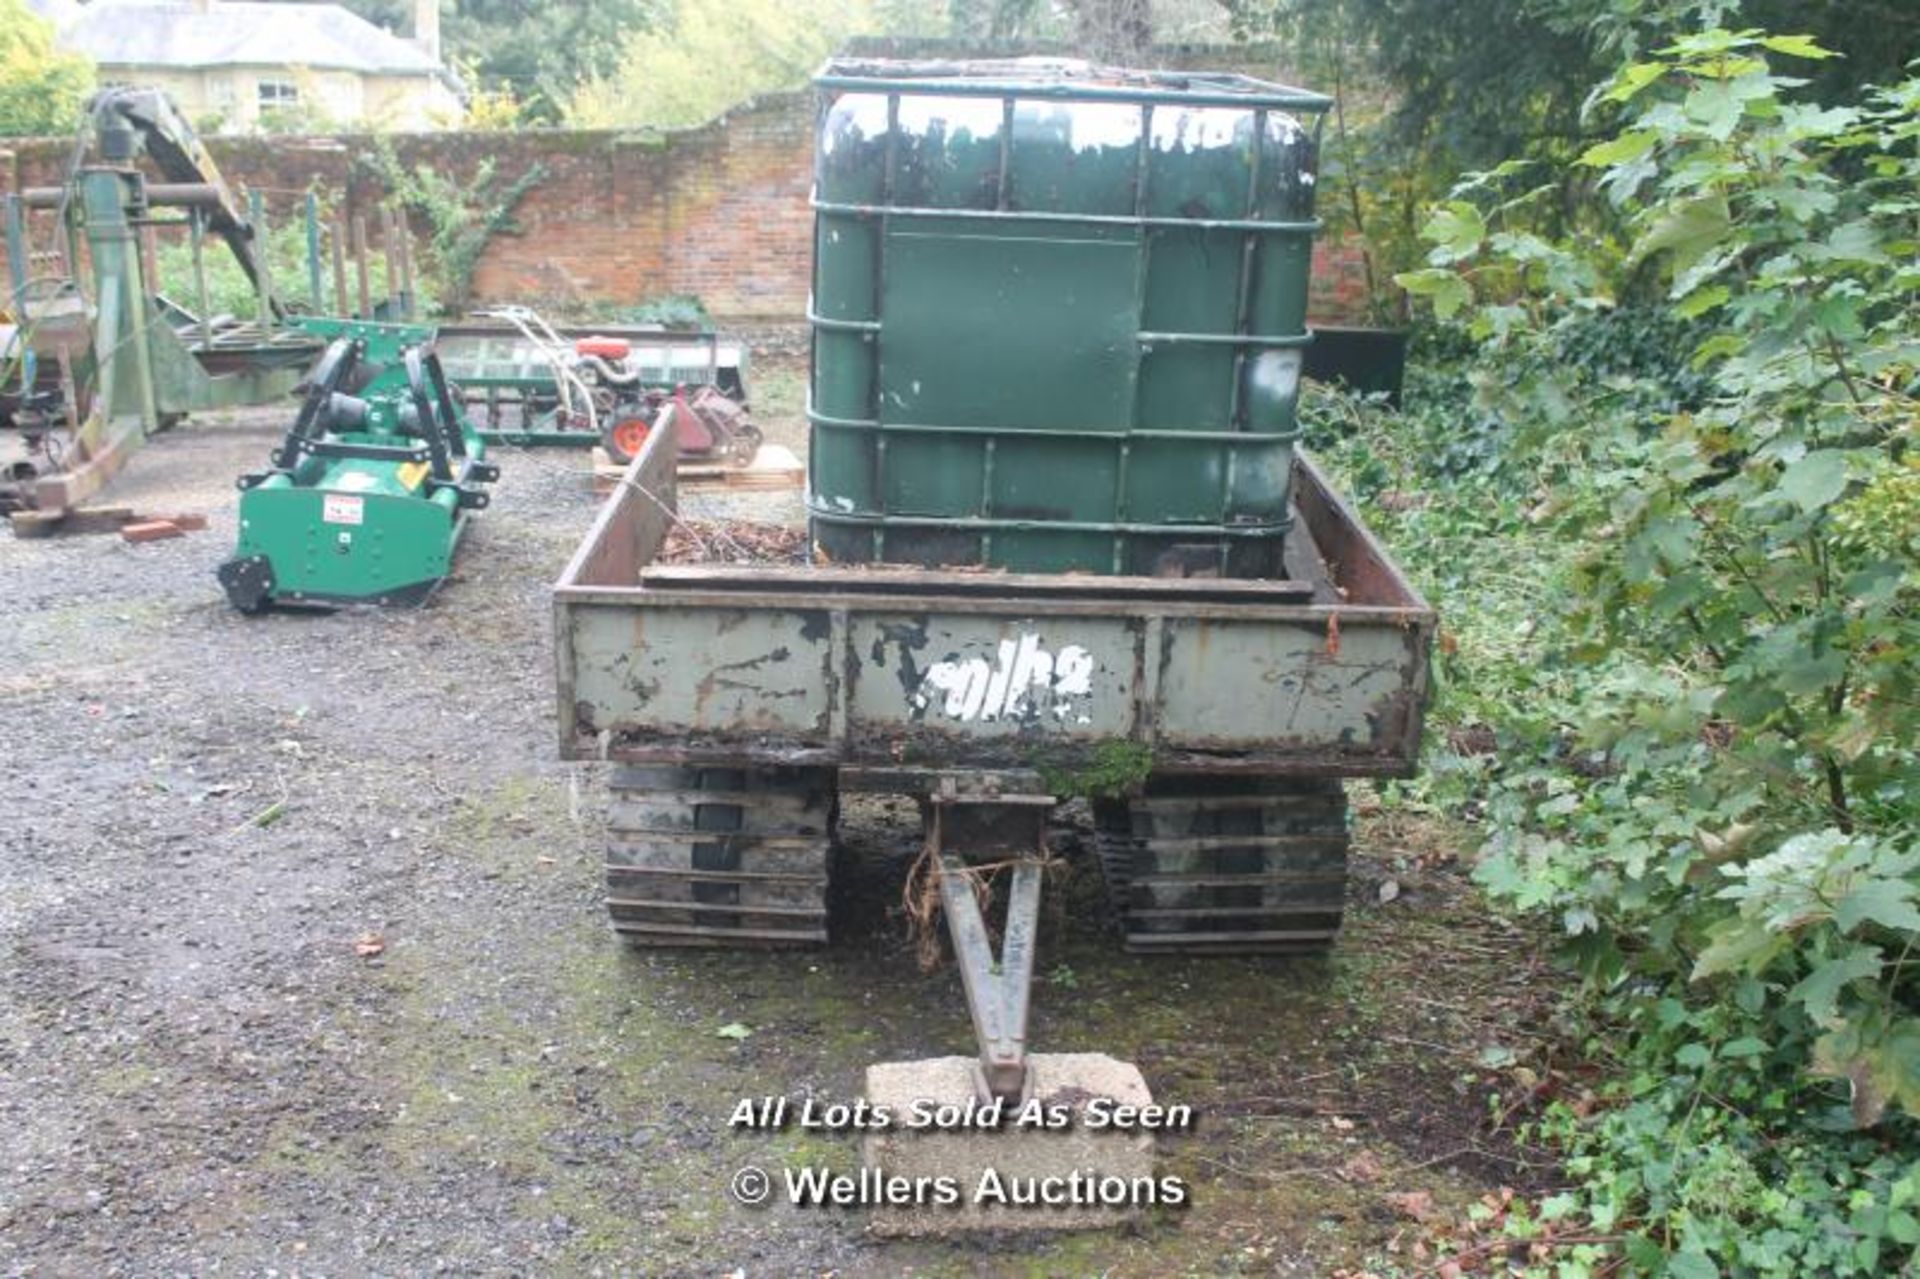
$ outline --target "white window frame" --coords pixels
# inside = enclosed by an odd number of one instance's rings
[[[299,106],[301,101],[298,83],[291,80],[262,78],[255,82],[255,99],[258,110],[262,112],[285,109]]]

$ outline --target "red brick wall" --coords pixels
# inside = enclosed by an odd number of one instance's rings
[[[1363,325],[1371,323],[1366,263],[1359,242],[1352,237],[1328,228],[1321,233],[1314,246],[1309,299],[1309,314],[1312,319],[1328,324]]]
[[[390,135],[402,165],[423,166],[467,184],[488,161],[501,188],[539,163],[546,174],[517,207],[518,229],[492,238],[473,279],[478,299],[584,309],[631,304],[666,294],[696,294],[716,316],[735,321],[799,320],[803,316],[810,275],[812,94],[803,92],[760,99],[700,128],[663,135],[596,131]],[[229,183],[260,188],[281,217],[312,183],[336,195],[343,213],[372,212],[387,193],[366,160],[370,137],[333,138],[214,138],[208,144]],[[1316,249],[1313,316],[1324,321],[1358,321],[1364,317],[1364,283],[1356,251],[1323,244]],[[14,142],[11,162],[0,152],[0,187],[54,184],[71,149],[70,138]],[[415,235],[423,239],[428,228],[416,219]]]
[[[504,188],[539,163],[544,174],[515,210],[517,227],[490,240],[474,275],[478,299],[584,306],[631,304],[665,294],[694,293],[717,315],[750,319],[801,318],[810,279],[811,93],[795,93],[748,103],[709,125],[665,135],[606,131],[451,132],[388,136],[402,165],[425,167],[467,185],[490,162],[496,188]],[[343,216],[371,215],[388,193],[366,157],[373,139],[352,135],[333,138],[212,138],[208,147],[231,185],[261,189],[277,216],[288,216],[311,183],[332,194]],[[11,142],[12,159],[0,151],[0,191],[56,184],[71,149],[70,138]],[[50,234],[43,214],[35,216],[38,242]],[[416,217],[415,240],[424,241],[429,228]]]

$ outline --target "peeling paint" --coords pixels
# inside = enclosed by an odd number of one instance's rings
[[[931,665],[913,695],[913,706],[967,723],[1040,718],[1050,713],[1056,720],[1091,723],[1090,704],[1095,661],[1086,647],[1072,643],[1050,652],[1036,632],[1025,632],[1017,639],[1002,639],[992,660],[982,656],[963,658],[956,655]]]

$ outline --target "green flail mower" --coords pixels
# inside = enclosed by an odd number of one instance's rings
[[[485,460],[485,444],[454,398],[434,349],[428,342],[371,354],[365,336],[342,335],[331,342],[312,372],[300,410],[267,469],[240,478],[240,533],[235,555],[219,567],[218,578],[235,608],[253,614],[275,605],[413,604],[423,602],[445,577],[469,514],[486,507],[499,468]]]

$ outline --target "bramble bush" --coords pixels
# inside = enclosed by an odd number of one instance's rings
[[[1716,29],[1684,36],[1624,67],[1590,102],[1590,118],[1607,126],[1583,157],[1612,235],[1576,229],[1551,240],[1533,231],[1524,161],[1468,177],[1428,223],[1429,265],[1400,281],[1476,344],[1428,410],[1318,424],[1341,469],[1362,491],[1389,492],[1387,537],[1427,570],[1457,644],[1440,657],[1441,721],[1491,727],[1497,751],[1444,755],[1432,784],[1483,805],[1489,839],[1476,875],[1498,902],[1556,916],[1591,994],[1589,1054],[1610,1067],[1600,1097],[1549,1107],[1536,1128],[1565,1151],[1580,1188],[1544,1202],[1536,1227],[1578,1220],[1584,1242],[1555,1253],[1560,1274],[1596,1274],[1612,1266],[1680,1276],[1901,1273],[1920,1239],[1920,481],[1920,79],[1866,91],[1853,104],[1812,105],[1777,64],[1829,56],[1809,38]]]

